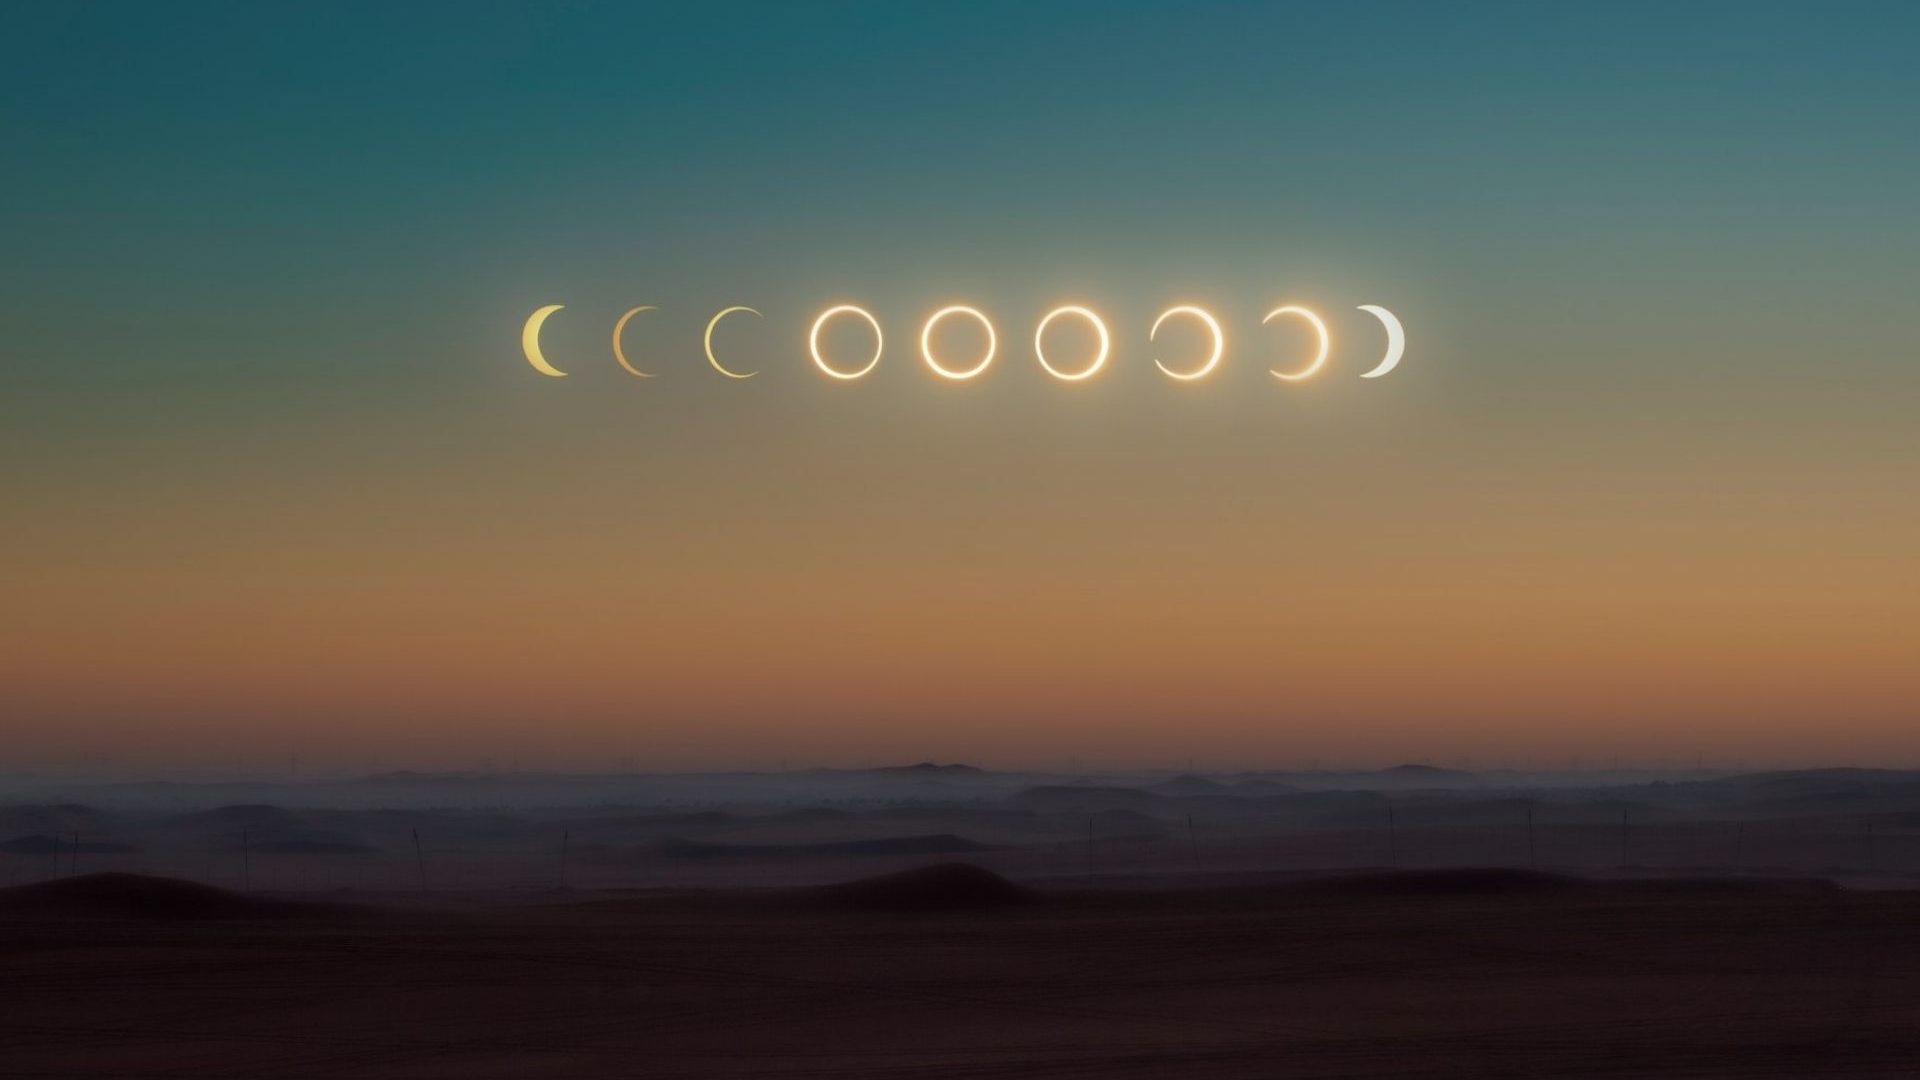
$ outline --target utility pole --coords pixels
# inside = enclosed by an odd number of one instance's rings
[[[418,834],[417,828],[411,830],[413,842],[416,849],[416,857],[421,891],[426,892],[427,884],[423,852]]]

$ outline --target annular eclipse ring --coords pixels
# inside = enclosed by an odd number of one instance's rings
[[[921,337],[921,348],[923,359],[934,372],[944,378],[956,381],[970,379],[983,373],[992,362],[997,348],[997,340],[993,324],[985,314],[974,308],[962,305],[953,305],[941,309],[930,316],[924,325]],[[932,334],[936,325],[942,320],[952,315],[965,315],[979,322],[987,334],[986,347],[981,358],[973,367],[962,370],[952,370],[942,365],[935,357],[932,344]]]
[[[1068,305],[1057,308],[1047,314],[1040,322],[1035,335],[1035,351],[1037,359],[1049,374],[1064,381],[1083,381],[1097,373],[1107,360],[1110,350],[1110,340],[1106,326],[1098,315],[1085,307]],[[1070,315],[1084,319],[1095,329],[1099,340],[1099,347],[1096,355],[1087,367],[1078,372],[1063,372],[1052,365],[1045,356],[1043,342],[1046,329],[1054,320],[1063,315]]]
[[[855,380],[871,372],[878,363],[882,354],[883,340],[880,324],[874,316],[864,309],[854,305],[838,305],[823,312],[814,322],[809,337],[809,348],[813,361],[820,370],[831,377],[845,381]],[[855,314],[863,318],[872,328],[875,338],[873,355],[865,366],[853,371],[844,371],[834,367],[826,361],[820,350],[819,338],[822,328],[833,318],[843,314]]]

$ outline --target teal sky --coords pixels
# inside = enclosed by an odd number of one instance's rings
[[[1920,247],[1920,13],[1902,4],[1126,4],[51,4],[10,12],[0,50],[1,446],[15,527],[1,545],[26,615],[11,637],[9,716],[48,752],[95,729],[160,746],[262,730],[261,744],[333,743],[319,713],[371,728],[398,716],[491,750],[519,716],[551,708],[583,756],[620,748],[706,761],[783,709],[805,717],[781,748],[864,758],[888,749],[1018,757],[1084,747],[1091,716],[1123,716],[1115,757],[1185,752],[1141,733],[1176,709],[1225,754],[1358,753],[1385,731],[1420,749],[1693,753],[1743,744],[1741,719],[1763,714],[1768,753],[1821,755],[1837,722],[1856,754],[1918,753],[1903,656],[1920,621],[1915,259]],[[1066,299],[1094,303],[1115,327],[1115,371],[1081,394],[1040,378],[1028,349],[1034,317]],[[1204,388],[1176,387],[1153,373],[1143,327],[1169,302],[1215,305],[1229,326],[1229,370]],[[993,313],[1004,349],[991,378],[961,389],[930,378],[910,350],[925,312],[956,299]],[[842,299],[865,303],[887,323],[888,358],[867,384],[830,387],[804,366],[810,315]],[[1282,298],[1316,303],[1336,324],[1336,371],[1298,393],[1268,380],[1258,313]],[[1023,598],[1075,677],[1144,669],[1148,690],[1036,694],[995,633]],[[700,656],[798,640],[822,654],[765,672],[766,696],[703,697]],[[768,313],[731,343],[767,373],[739,386],[711,377],[697,349],[706,316],[736,302]],[[804,672],[851,674],[868,631],[913,678],[866,695],[822,691]],[[1399,310],[1411,341],[1403,371],[1372,384],[1351,377],[1379,342],[1355,304]],[[563,302],[547,350],[574,378],[544,381],[519,359],[518,325],[535,306]],[[662,307],[629,341],[664,377],[631,381],[606,354],[612,318],[639,302]],[[531,631],[554,678],[474,687],[456,657],[493,671]],[[1401,665],[1390,690],[1354,703],[1335,684],[1377,641]],[[1310,640],[1331,621],[1349,632],[1288,682],[1251,659]],[[1077,646],[1111,600],[1140,635]],[[1572,719],[1550,739],[1515,734],[1553,702],[1559,685]],[[1552,684],[1514,691],[1493,659],[1508,647]],[[1192,653],[1153,668],[1157,625],[1180,626]],[[651,661],[598,654],[600,634],[649,640]],[[498,632],[451,644],[431,628],[474,619]],[[636,714],[658,735],[635,745],[607,733]],[[1527,653],[1556,611],[1564,638],[1550,656]],[[411,647],[445,659],[399,675],[388,667]]]

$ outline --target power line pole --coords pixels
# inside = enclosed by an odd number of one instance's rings
[[[416,857],[421,891],[427,891],[427,883],[423,852],[417,828],[411,830],[413,842],[416,849]]]

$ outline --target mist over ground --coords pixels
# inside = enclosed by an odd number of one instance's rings
[[[538,891],[556,888],[661,890],[820,884],[957,858],[1017,880],[1117,888],[1149,877],[1172,887],[1379,868],[1509,867],[1597,875],[1775,874],[1828,876],[1858,888],[1906,887],[1920,872],[1920,772],[1842,768],[1775,772],[1481,772],[1416,765],[1361,771],[1035,773],[923,762],[899,767],[687,774],[427,774],[148,781],[18,776],[0,782],[0,882],[19,884],[86,872],[134,872],[267,891]]]

